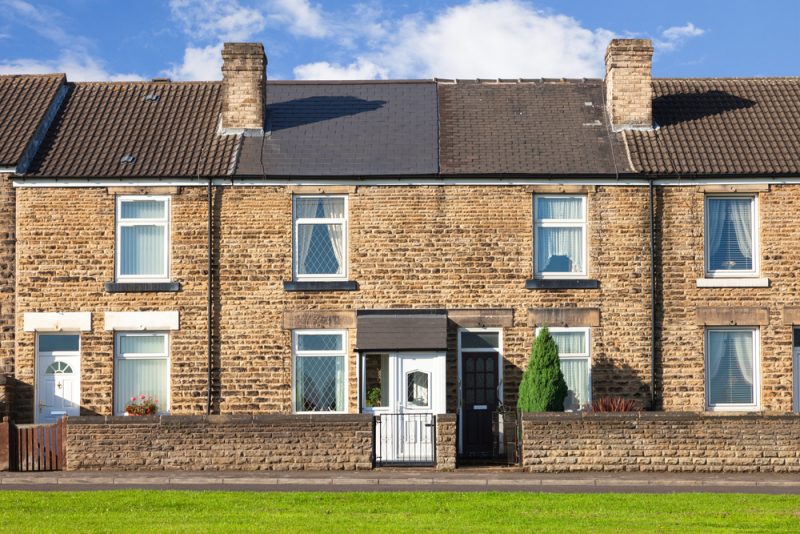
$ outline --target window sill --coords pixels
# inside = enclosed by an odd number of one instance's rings
[[[284,281],[283,284],[284,291],[308,291],[313,292],[336,291],[354,291],[358,290],[358,282],[346,280],[344,281]]]
[[[698,288],[746,288],[769,287],[770,283],[768,278],[699,278],[696,282]]]
[[[177,292],[181,290],[181,284],[178,282],[108,282],[104,284],[106,293],[134,293],[157,292]]]
[[[525,288],[533,290],[544,289],[597,289],[599,286],[599,281],[595,279],[528,279],[525,284]]]

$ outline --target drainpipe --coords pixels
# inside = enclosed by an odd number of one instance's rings
[[[650,257],[651,307],[651,377],[650,381],[651,389],[651,410],[656,406],[656,394],[655,385],[656,373],[655,369],[656,363],[656,293],[655,270],[654,239],[654,198],[653,177],[649,181],[649,239]]]
[[[212,225],[212,177],[209,176],[207,184],[207,208],[208,212],[207,231],[207,244],[208,248],[207,253],[208,262],[207,267],[208,270],[207,275],[207,401],[206,409],[207,415],[211,415],[212,403],[212,262],[213,258],[212,237],[213,228]]]

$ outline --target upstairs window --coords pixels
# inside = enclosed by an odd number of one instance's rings
[[[169,197],[119,197],[117,204],[116,247],[116,278],[122,281],[169,281],[169,237],[170,201]]]
[[[343,280],[347,278],[347,196],[295,196],[294,201],[294,276],[296,280]]]
[[[705,203],[705,259],[707,276],[755,276],[758,272],[757,257],[756,196],[707,196]]]
[[[536,195],[534,199],[534,256],[535,276],[539,278],[573,278],[586,276],[586,196],[550,195]]]

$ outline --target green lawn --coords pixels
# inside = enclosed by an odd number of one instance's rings
[[[586,495],[511,493],[265,493],[154,491],[127,490],[90,492],[0,492],[0,532],[57,532],[92,531],[144,533],[154,531],[176,532],[241,531],[300,532],[423,532],[446,531],[472,532],[503,531],[515,532],[546,531],[571,532],[689,531],[730,530],[800,532],[800,496],[695,494],[647,495],[606,494]]]

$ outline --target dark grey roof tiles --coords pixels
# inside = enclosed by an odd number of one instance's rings
[[[243,138],[236,176],[347,176],[362,177],[396,175],[432,175],[438,172],[438,123],[436,83],[422,82],[313,82],[269,82],[267,90],[267,130],[271,133],[263,140],[259,137]]]
[[[609,133],[604,106],[602,80],[541,80],[514,82],[463,81],[439,84],[440,144],[440,165],[442,174],[585,175],[614,175],[630,171],[626,155],[618,137]]]

